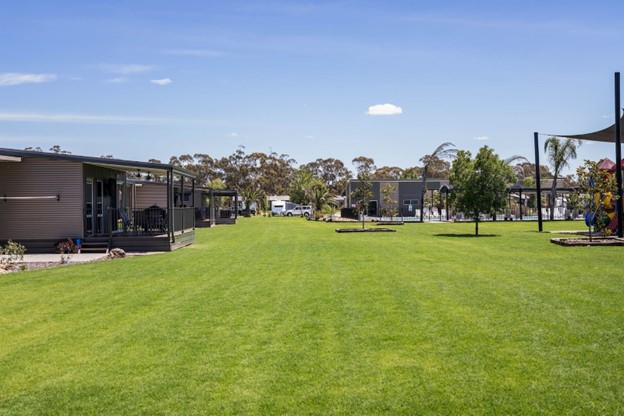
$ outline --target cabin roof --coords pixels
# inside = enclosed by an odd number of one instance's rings
[[[0,161],[9,159],[13,162],[18,162],[17,158],[44,158],[48,159],[73,161],[98,166],[106,167],[120,170],[129,171],[140,169],[145,169],[145,172],[150,172],[154,174],[166,174],[167,170],[184,176],[193,178],[197,177],[195,173],[186,169],[167,164],[146,162],[134,161],[121,159],[96,157],[68,154],[23,150],[0,148]]]

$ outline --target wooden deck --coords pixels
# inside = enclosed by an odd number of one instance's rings
[[[173,251],[191,244],[195,241],[195,229],[190,229],[183,232],[178,232],[174,234],[175,242],[171,242],[166,234],[150,236],[141,236],[121,235],[112,237],[111,241],[110,248],[120,248],[126,251],[131,252]],[[40,240],[22,240],[17,242],[25,246],[28,254],[56,253],[56,245],[60,240],[42,239]],[[83,243],[104,243],[108,246],[109,237],[101,236],[103,237],[91,237],[81,238]]]

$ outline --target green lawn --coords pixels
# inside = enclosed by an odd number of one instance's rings
[[[587,415],[624,413],[624,281],[622,247],[561,247],[549,243],[550,234],[536,232],[536,223],[482,223],[479,238],[473,238],[474,224],[405,224],[395,233],[335,234],[335,224],[307,222],[299,218],[265,218],[241,219],[238,225],[198,230],[195,245],[172,253],[0,276],[0,415],[93,415],[362,414],[517,414]],[[561,222],[545,225],[546,230],[580,228],[580,223]]]

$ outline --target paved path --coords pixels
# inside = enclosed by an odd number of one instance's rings
[[[23,260],[19,263],[49,263],[60,262],[61,256],[60,254],[25,254]],[[70,259],[70,263],[81,263],[104,259],[108,256],[104,253],[81,253],[79,254],[72,254]]]

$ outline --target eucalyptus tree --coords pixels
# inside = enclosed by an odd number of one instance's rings
[[[234,189],[240,193],[244,188],[249,188],[255,183],[257,175],[257,168],[254,160],[250,156],[246,154],[244,146],[239,146],[234,153],[227,157],[223,157],[217,161],[215,165],[220,177],[226,184],[229,189]]]
[[[404,170],[402,168],[395,166],[384,166],[375,170],[373,175],[373,179],[392,179],[397,180],[402,178]]]
[[[287,191],[295,172],[294,166],[297,162],[288,155],[284,154],[279,155],[274,152],[267,154],[260,152],[255,152],[249,155],[249,159],[255,166],[257,175],[256,179],[258,186],[265,195],[284,195]]]
[[[546,153],[548,162],[553,170],[553,179],[550,196],[550,220],[554,220],[554,211],[558,178],[563,170],[570,165],[570,161],[576,159],[577,155],[577,148],[583,143],[578,139],[568,138],[564,139],[554,136],[548,138],[544,144],[544,150]]]
[[[373,158],[362,156],[360,156],[353,159],[352,163],[355,167],[358,178],[364,176],[368,179],[370,179],[376,170],[376,166]]]
[[[456,156],[458,151],[455,145],[450,142],[445,142],[437,147],[432,153],[424,156],[419,160],[422,165],[422,181],[423,181],[421,193],[421,199],[420,222],[423,222],[424,218],[424,200],[427,189],[427,180],[429,176],[431,167],[432,167],[441,162],[445,162],[444,159],[454,159]]]
[[[198,153],[193,155],[189,154],[183,154],[179,156],[172,156],[169,161],[169,164],[189,170],[196,174],[196,178],[195,183],[200,186],[206,186],[211,181],[219,177],[215,164],[215,160],[207,154]],[[154,161],[156,159],[150,159],[150,162]]]
[[[343,194],[347,184],[352,175],[341,160],[332,158],[327,158],[325,159],[319,158],[314,161],[303,165],[302,164],[301,168],[309,171],[317,178],[323,181],[327,186],[330,192],[335,195]]]

